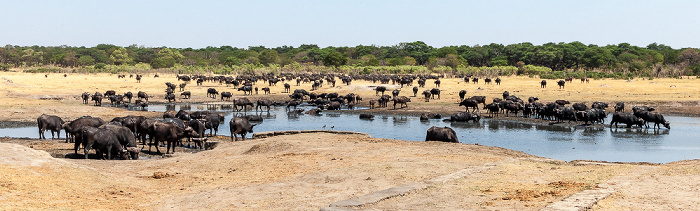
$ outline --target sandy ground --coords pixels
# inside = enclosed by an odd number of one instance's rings
[[[344,135],[321,133],[310,133],[231,142],[225,137],[211,139],[220,142],[219,147],[206,151],[180,151],[163,159],[147,159],[132,161],[110,161],[61,158],[73,147],[61,140],[0,139],[0,209],[9,210],[184,210],[317,210],[332,203],[393,187],[433,178],[466,169],[489,167],[482,171],[355,209],[377,210],[537,210],[582,190],[595,189],[601,184],[622,180],[626,184],[612,195],[598,203],[595,210],[691,210],[699,208],[700,160],[681,161],[662,165],[612,164],[597,162],[561,162],[501,148],[475,145],[377,139],[362,135]],[[562,99],[578,102],[602,101],[611,103],[624,100],[628,106],[638,104],[654,105],[664,114],[699,116],[700,86],[697,79],[611,80],[592,80],[588,85],[576,81],[560,91],[551,79],[548,89],[539,89],[539,78],[507,77],[501,85],[467,84],[457,79],[442,79],[442,98],[425,103],[422,98],[413,98],[408,108],[399,109],[385,108],[371,110],[378,113],[418,114],[427,111],[449,114],[465,109],[457,106],[459,89],[468,90],[467,96],[484,95],[491,99],[506,91],[525,99],[529,96],[537,96],[544,102]],[[33,74],[1,72],[0,80],[0,121],[33,122],[42,113],[57,115],[66,120],[88,115],[109,119],[130,114],[154,117],[163,115],[157,112],[127,111],[121,109],[80,104],[79,93],[114,90],[118,93],[144,91],[154,96],[150,103],[163,102],[164,82],[179,83],[173,75],[163,75],[159,78],[145,77],[140,84],[133,79],[117,79],[116,75],[105,74],[85,75]],[[373,84],[355,80],[351,86],[323,87],[320,92],[358,93],[367,101],[374,97]],[[231,87],[210,83],[198,87],[193,83],[186,88],[193,93],[193,99],[178,102],[220,102],[204,96],[207,88],[211,87],[241,95]],[[286,98],[281,84],[272,88],[272,95],[254,95],[249,98],[268,97],[281,101]],[[310,90],[310,83],[297,87],[293,84],[292,89],[301,88]],[[425,86],[432,89],[432,79]],[[385,85],[391,90],[397,86]],[[405,91],[401,95],[413,95]]]

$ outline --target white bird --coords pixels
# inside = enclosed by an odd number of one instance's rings
[[[335,128],[333,127],[335,126],[331,126],[331,129]]]

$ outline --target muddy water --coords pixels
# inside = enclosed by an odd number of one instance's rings
[[[603,127],[563,126],[492,119],[484,119],[479,123],[451,123],[440,120],[420,121],[417,116],[404,116],[378,115],[372,120],[360,120],[357,114],[349,114],[337,112],[326,112],[318,116],[310,115],[289,115],[283,107],[277,107],[268,112],[247,111],[247,115],[261,115],[265,120],[254,128],[255,132],[287,130],[306,130],[321,129],[365,132],[375,137],[416,141],[421,141],[425,139],[426,130],[432,126],[451,127],[457,132],[460,142],[501,147],[525,152],[534,155],[564,160],[596,160],[630,162],[646,162],[663,163],[688,159],[700,159],[700,141],[696,138],[700,136],[700,118],[667,116],[667,120],[671,122],[672,130],[662,129],[658,130],[633,128],[629,129],[625,128],[611,129]],[[228,121],[235,115],[240,116],[244,112],[233,112],[230,105],[150,105],[148,109],[152,111],[179,110],[205,110],[222,112],[226,114],[225,124],[219,126],[219,135],[230,135]],[[38,129],[34,127],[20,127],[0,129],[0,136],[38,138]],[[308,110],[309,107],[299,107]]]

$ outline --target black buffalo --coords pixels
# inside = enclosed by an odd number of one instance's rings
[[[639,125],[637,126],[641,127],[645,124],[644,123],[642,119],[637,117],[630,113],[617,113],[617,112],[612,115],[612,119],[610,123],[610,127],[614,126],[612,125],[614,124],[616,128],[619,122],[620,123],[626,124],[626,128],[630,128],[634,125]]]
[[[374,115],[373,114],[365,113],[361,113],[359,116],[360,119],[373,119],[374,117]]]
[[[431,113],[425,113],[421,114],[421,115],[419,119],[422,121],[426,121],[430,119],[439,119],[443,117],[439,114]]]
[[[207,97],[212,97],[214,99],[216,98],[216,94],[217,96],[219,93],[216,89],[212,88],[208,88],[207,91]]]
[[[580,103],[575,103],[571,106],[577,111],[584,111],[588,110],[588,106],[584,105],[586,104]]]
[[[235,135],[241,135],[242,140],[244,141],[247,133],[252,133],[253,131],[253,127],[257,125],[255,124],[250,124],[248,120],[246,118],[236,117],[232,119],[231,119],[229,123],[230,127],[231,139],[233,141],[237,141],[238,137]]]
[[[61,118],[57,116],[51,115],[42,114],[41,116],[37,118],[37,122],[39,130],[40,139],[46,139],[44,133],[47,129],[51,131],[52,139],[54,138],[54,133],[58,134],[57,135],[57,138],[60,139],[60,132],[63,128],[63,126],[65,123]]]
[[[88,159],[88,154],[90,150],[94,148],[98,157],[105,159],[103,152],[108,154],[106,159],[113,159],[113,154],[118,155],[122,159],[128,159],[126,151],[119,142],[116,135],[111,131],[107,129],[96,128],[92,127],[89,127],[84,129],[81,133],[82,140],[84,141],[84,151],[85,159]]]
[[[565,85],[565,81],[564,80],[560,80],[557,82],[557,86],[558,85],[560,89],[563,89]]]
[[[266,107],[268,113],[270,110],[270,106],[274,105],[272,104],[274,103],[270,100],[266,99],[259,99],[256,101],[256,105],[255,108],[257,112],[259,108],[261,111],[262,109],[262,107]]]
[[[147,102],[149,99],[149,98],[148,94],[142,91],[139,91],[137,94],[137,98],[140,99],[145,99]]]
[[[188,122],[188,126],[195,132],[187,139],[194,141],[195,147],[201,149],[203,149],[203,143],[208,139],[204,136],[206,128],[205,123],[199,120],[195,119]]]
[[[206,120],[205,125],[206,129],[207,129],[211,130],[209,131],[210,135],[215,136],[218,132],[218,128],[219,126],[225,119],[224,115],[220,113],[210,113],[212,114],[207,114],[205,117]],[[213,134],[212,132],[213,129]]]
[[[126,99],[127,97],[128,103],[131,103],[131,101],[133,97],[133,93],[131,92],[127,92],[123,95]]]
[[[437,141],[450,142],[457,143],[459,142],[455,131],[451,128],[447,127],[441,128],[433,126],[427,130],[426,138],[425,141]]]
[[[459,106],[465,106],[467,113],[469,110],[469,108],[473,108],[472,111],[477,111],[479,109],[478,106],[479,103],[475,100],[470,98],[468,99],[466,99],[461,102],[460,102]]]
[[[85,92],[83,93],[82,93],[81,97],[83,101],[83,104],[88,104],[89,99],[90,101],[90,97],[91,95],[89,93]]]
[[[625,108],[625,106],[624,102],[617,102],[614,106],[615,112],[624,112]]]
[[[375,88],[375,95],[378,96],[379,96],[380,91],[381,92],[383,96],[385,91],[386,91],[386,87],[382,86],[379,86]]]
[[[191,92],[189,91],[185,91],[181,93],[180,96],[184,96],[183,100],[184,99],[190,99],[191,97]]]
[[[399,96],[393,99],[394,105],[394,109],[396,109],[396,104],[400,104],[400,108],[407,107],[407,102],[411,102],[410,98],[403,96]]]
[[[168,101],[168,103],[169,103],[176,100],[176,96],[173,94],[167,94],[166,96],[165,94],[165,99],[169,100]]]
[[[541,88],[546,88],[547,81],[545,80],[543,80],[539,83],[541,84]]]
[[[173,123],[159,122],[155,122],[148,127],[151,132],[155,141],[153,145],[149,145],[149,151],[154,144],[158,153],[162,153],[159,150],[159,142],[166,142],[167,144],[166,154],[170,154],[170,147],[175,153],[175,143],[179,141],[180,139],[188,137],[200,137],[191,127],[182,128]]]
[[[459,93],[460,101],[464,100],[464,98],[467,92],[466,90],[460,90]]]
[[[101,106],[102,100],[102,96],[103,98],[102,94],[98,93],[96,93],[96,94],[92,96],[92,100],[94,101],[94,106]]]
[[[105,124],[99,127],[99,128],[108,130],[112,131],[115,135],[119,143],[123,148],[129,152],[129,157],[135,160],[139,158],[140,149],[137,148],[136,138],[130,129],[124,126],[115,125],[111,124]]]
[[[430,90],[430,92],[432,95],[431,99],[435,99],[435,96],[437,96],[438,101],[440,98],[440,89],[434,88]]]
[[[470,121],[479,122],[479,121],[481,118],[481,114],[477,112],[459,112],[461,113],[456,113],[450,116],[450,117],[449,121],[454,122],[466,122]]]
[[[224,101],[226,100],[224,99],[229,100],[230,100],[231,96],[232,98],[232,93],[228,92],[221,92],[220,97],[221,95],[221,100]]]
[[[247,106],[250,106],[251,108],[254,106],[252,102],[247,98],[245,97],[241,97],[243,98],[234,99],[233,102],[234,107],[235,105],[235,110],[237,111],[244,110],[244,112],[247,112]],[[238,108],[241,107],[240,109]]]

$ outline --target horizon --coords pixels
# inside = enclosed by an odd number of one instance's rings
[[[661,2],[648,0],[594,1],[577,2],[546,0],[524,2],[511,0],[493,2],[448,0],[440,1],[400,1],[396,0],[378,1],[330,1],[316,0],[294,1],[202,1],[194,3],[186,1],[97,1],[81,0],[69,2],[38,0],[2,2],[9,8],[4,14],[11,20],[0,22],[0,26],[11,33],[0,33],[0,44],[19,46],[62,46],[85,47],[107,44],[125,47],[133,45],[155,48],[164,47],[183,49],[228,46],[247,49],[252,46],[264,46],[268,48],[287,46],[295,47],[311,43],[320,47],[391,46],[404,42],[422,41],[433,47],[487,45],[493,43],[506,45],[528,42],[534,44],[579,42],[589,45],[607,46],[623,43],[643,47],[653,43],[662,44],[677,49],[700,47],[700,29],[693,27],[700,19],[694,8],[700,8],[700,2],[687,0]]]

